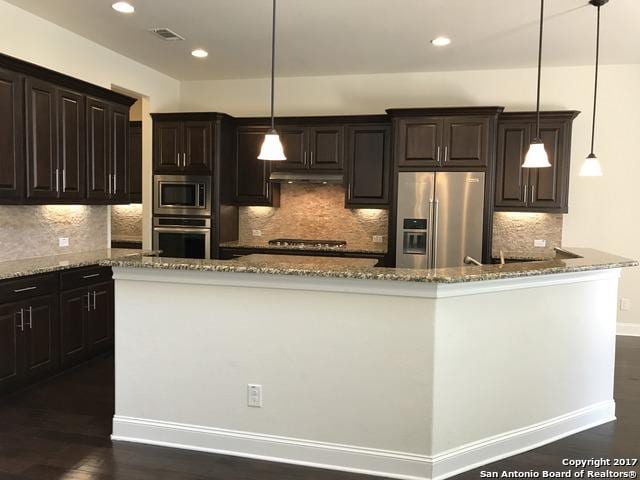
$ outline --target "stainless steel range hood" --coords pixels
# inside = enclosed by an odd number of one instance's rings
[[[274,172],[270,174],[269,181],[275,183],[294,183],[317,184],[343,184],[345,178],[340,174],[334,174],[311,172]]]

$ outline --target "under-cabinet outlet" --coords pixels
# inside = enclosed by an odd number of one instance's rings
[[[371,238],[373,239],[373,243],[383,243],[383,236],[381,235],[375,235]]]
[[[623,311],[629,311],[631,308],[631,300],[628,298],[624,298],[624,297],[620,299],[620,310]]]
[[[255,230],[252,230],[252,235],[255,237],[261,237],[262,235],[262,231],[257,229],[253,229]]]
[[[534,240],[534,247],[546,247],[546,240],[542,239],[538,239]]]
[[[256,384],[247,384],[247,405],[250,407],[262,407],[262,385]]]
[[[59,247],[69,247],[69,238],[67,237],[59,237]]]

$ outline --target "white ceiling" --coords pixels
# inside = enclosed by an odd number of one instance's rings
[[[503,68],[534,66],[537,61],[539,0],[278,0],[277,62],[278,76],[295,76]],[[109,48],[180,80],[265,77],[270,73],[271,0],[130,0],[137,10],[133,15],[123,15],[112,10],[111,5],[115,0],[6,0],[11,3],[62,26]],[[595,9],[584,0],[546,0],[544,65],[577,65],[594,63]],[[640,63],[640,0],[611,0],[602,10],[602,43],[601,58],[603,63]],[[181,42],[166,42],[148,32],[151,27],[169,27],[187,39]],[[439,35],[447,35],[454,41],[448,48],[434,48],[429,41]],[[202,61],[189,54],[196,47],[208,49],[209,57]]]

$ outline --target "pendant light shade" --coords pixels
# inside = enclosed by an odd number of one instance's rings
[[[550,167],[551,165],[549,162],[547,153],[542,142],[534,140],[530,145],[530,147],[525,157],[525,160],[522,166],[524,168],[541,168]]]
[[[287,160],[283,150],[283,147],[278,134],[276,130],[272,130],[266,134],[261,149],[259,156],[257,157],[259,160],[280,161]]]
[[[544,10],[544,0],[541,0],[539,38],[537,89],[537,93],[536,112],[537,116],[536,123],[536,135],[531,143],[522,166],[524,168],[542,168],[551,167],[544,145],[540,137],[540,107],[541,73],[542,49],[543,30]]]
[[[583,163],[580,170],[579,175],[585,177],[595,177],[602,176],[603,173],[600,162],[594,152],[595,129],[596,121],[597,92],[598,86],[599,51],[600,35],[600,7],[607,3],[609,0],[591,0],[590,4],[597,7],[596,45],[595,73],[593,115],[592,124],[591,147],[590,153],[586,158]]]
[[[257,158],[260,160],[271,161],[284,161],[286,158],[280,138],[276,129],[274,119],[274,90],[275,68],[275,31],[276,9],[276,0],[273,0],[272,27],[272,39],[271,52],[272,56],[271,69],[271,130],[266,134],[259,154]]]

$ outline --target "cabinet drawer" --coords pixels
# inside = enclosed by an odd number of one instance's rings
[[[47,274],[37,275],[19,278],[0,282],[0,304],[5,303],[10,301],[14,301],[56,292],[58,288],[58,273],[49,273]]]
[[[89,285],[106,281],[111,280],[112,276],[112,271],[110,267],[90,266],[61,272],[60,277],[60,290],[67,290]]]

